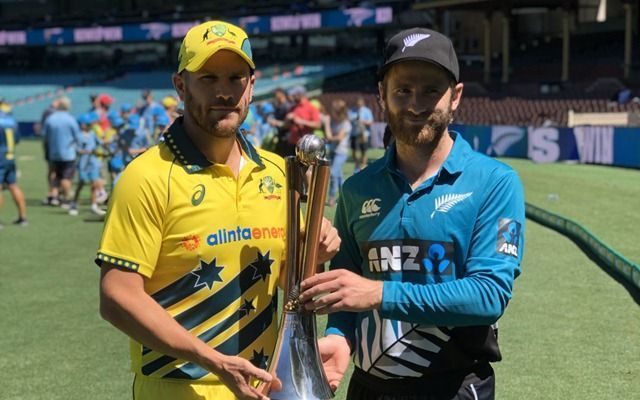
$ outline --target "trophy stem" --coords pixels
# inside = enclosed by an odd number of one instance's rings
[[[309,192],[307,198],[307,209],[305,225],[305,238],[302,250],[302,272],[301,281],[313,276],[316,272],[318,261],[318,245],[320,238],[325,201],[328,189],[328,185],[330,177],[330,168],[328,160],[318,160],[316,164],[312,165],[311,181],[309,187]]]
[[[317,333],[315,313],[306,311],[299,303],[300,285],[303,279],[313,276],[316,271],[324,206],[330,174],[329,162],[322,158],[325,143],[312,135],[306,135],[303,140],[302,150],[294,157],[285,157],[285,172],[287,179],[287,220],[284,300],[283,312],[274,352],[268,371],[282,382],[282,391],[271,391],[271,385],[264,383],[258,386],[259,390],[275,400],[327,400],[333,398],[333,393],[325,375],[316,339]],[[305,226],[305,233],[303,236],[300,228],[301,216],[300,203],[307,199]],[[311,176],[309,184],[305,185],[307,166],[311,167]],[[309,188],[309,193],[305,197],[305,186]]]
[[[285,172],[287,179],[287,220],[286,243],[286,279],[284,289],[284,300],[285,306],[292,301],[296,301],[299,295],[299,290],[301,282],[298,269],[302,239],[300,231],[300,208],[301,196],[304,191],[304,175],[302,172],[302,166],[295,157],[285,157]]]

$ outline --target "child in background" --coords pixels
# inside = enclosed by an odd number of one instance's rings
[[[129,117],[127,126],[123,130],[120,135],[120,146],[123,150],[125,166],[129,164],[132,160],[145,151],[153,143],[148,130],[141,125],[141,119],[138,115],[132,114]]]
[[[97,201],[98,195],[104,191],[104,183],[100,175],[100,171],[102,164],[101,160],[96,154],[102,143],[91,129],[92,117],[85,114],[79,117],[78,121],[81,132],[77,151],[79,155],[77,163],[77,167],[79,174],[79,181],[76,189],[74,198],[69,210],[69,215],[78,216],[78,203],[80,194],[85,184],[91,184],[91,210],[94,214],[102,216],[105,215],[105,211],[100,208]]]
[[[123,154],[120,148],[120,138],[126,126],[125,121],[120,115],[111,120],[112,127],[116,133],[113,139],[106,147],[109,153],[109,159],[107,167],[108,169],[110,179],[109,186],[111,193],[118,177],[123,170],[125,165],[124,166]]]

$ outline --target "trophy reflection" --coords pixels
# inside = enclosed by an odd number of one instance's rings
[[[334,397],[324,372],[316,340],[316,322],[314,313],[306,311],[298,301],[301,281],[316,274],[318,247],[325,200],[330,174],[329,161],[324,158],[325,144],[323,140],[313,135],[306,135],[297,143],[296,156],[285,157],[285,163],[287,182],[287,247],[285,271],[286,277],[283,312],[280,324],[275,350],[268,371],[282,382],[282,391],[270,391],[270,385],[264,383],[260,390],[274,400],[326,400]],[[300,219],[300,203],[306,201],[306,210],[304,239],[301,232]],[[309,167],[312,175],[308,182],[306,173]]]

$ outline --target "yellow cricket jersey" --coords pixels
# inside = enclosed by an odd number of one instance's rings
[[[109,208],[96,263],[104,261],[136,271],[145,277],[145,290],[183,326],[222,354],[242,356],[264,369],[273,353],[277,330],[276,307],[276,289],[285,245],[286,195],[283,159],[271,153],[253,148],[239,132],[237,139],[246,162],[236,180],[228,166],[210,163],[185,134],[181,118],[176,120],[164,136],[164,142],[152,147],[127,166],[115,187]],[[197,365],[156,352],[132,340],[131,345],[132,368],[135,373],[150,377],[206,382],[218,382],[218,378]]]

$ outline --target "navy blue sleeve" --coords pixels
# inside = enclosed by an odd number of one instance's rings
[[[334,225],[338,232],[341,241],[340,250],[332,260],[331,265],[331,270],[342,268],[347,269],[356,273],[362,275],[361,266],[362,261],[355,238],[351,230],[347,210],[347,201],[342,190],[337,203],[337,209],[334,221]],[[325,335],[336,334],[345,337],[353,347],[356,343],[355,338],[356,318],[357,314],[352,312],[337,312],[329,314]]]
[[[465,277],[454,281],[438,284],[424,285],[405,282],[384,281],[383,300],[380,309],[381,315],[385,318],[417,323],[442,326],[461,326],[488,325],[496,322],[503,313],[511,296],[514,280],[521,272],[520,265],[524,248],[524,224],[525,220],[524,195],[522,185],[516,173],[511,170],[491,180],[496,183],[489,190],[481,206],[475,222],[465,267]]]

